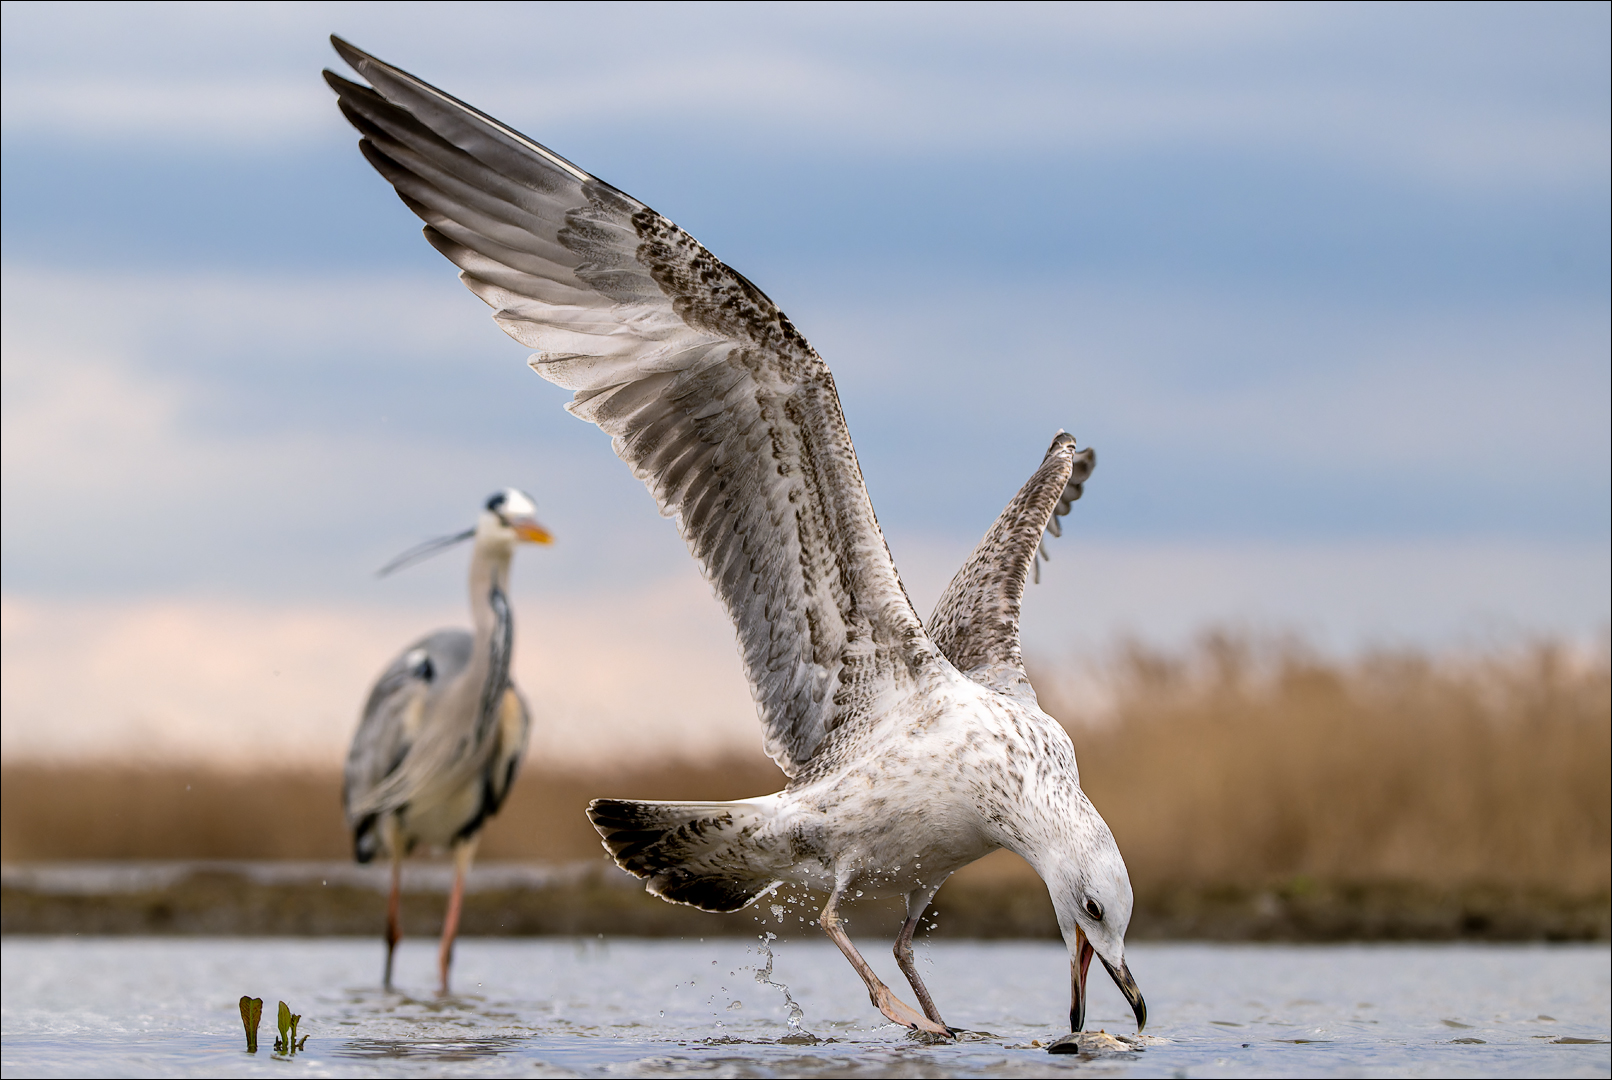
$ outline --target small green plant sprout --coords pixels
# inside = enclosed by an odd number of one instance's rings
[[[302,1018],[300,1014],[293,1014],[285,1002],[281,1001],[278,1007],[277,1025],[280,1035],[275,1044],[275,1052],[291,1056],[303,1049],[308,1037],[305,1035],[298,1039],[298,1026]]]
[[[261,998],[251,998],[243,995],[240,999],[239,1006],[246,1037],[246,1051],[254,1055],[258,1049],[258,1031],[262,1015],[263,1003]]]

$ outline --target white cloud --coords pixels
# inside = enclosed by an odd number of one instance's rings
[[[111,359],[51,349],[28,349],[8,341],[3,350],[3,392],[0,396],[0,472],[10,493],[37,480],[60,489],[82,505],[94,501],[90,493],[126,486],[132,480],[172,475],[184,455],[172,438],[184,396],[183,388],[171,382],[136,378],[127,366]]]
[[[98,589],[225,589],[233,595],[324,595],[331,587],[356,598],[366,572],[408,541],[454,526],[482,492],[513,482],[533,488],[565,540],[552,580],[581,590],[631,574],[645,581],[686,559],[674,534],[595,433],[560,411],[564,394],[532,377],[479,304],[444,274],[440,280],[42,273],[9,269],[4,276],[3,436],[4,532],[11,589],[47,565],[53,589],[80,578]],[[1488,484],[1475,524],[1429,522],[1444,535],[1561,536],[1605,497],[1607,329],[1601,313],[1532,306],[1394,316],[1156,290],[1143,293],[1051,285],[1042,290],[882,297],[874,304],[811,297],[803,324],[834,364],[871,486],[887,527],[967,533],[947,507],[994,515],[985,485],[1007,497],[1053,430],[1066,425],[1105,455],[1100,490],[1131,499],[1182,470],[1198,470],[1205,499],[1234,498],[1252,514],[1234,532],[1256,538],[1325,519],[1290,515],[1279,502],[1292,484],[1331,485],[1358,507],[1366,485],[1379,485],[1389,508],[1356,531],[1404,537],[1428,526],[1393,509],[1408,499],[1472,500]],[[916,519],[889,501],[917,486],[934,494]],[[419,602],[446,586],[416,577],[393,588]],[[937,427],[962,437],[928,441],[920,464],[907,440]],[[1527,520],[1512,504],[1548,510],[1549,521]],[[994,395],[979,398],[983,371]],[[413,411],[389,423],[390,407]]]
[[[458,609],[175,599],[123,601],[4,598],[0,652],[0,752],[9,759],[93,758],[338,765],[370,682],[403,645],[433,627],[465,621]],[[1585,643],[1606,631],[1611,584],[1605,545],[1536,543],[1108,544],[1068,535],[1050,543],[1053,559],[1025,599],[1024,640],[1027,655],[1065,690],[1092,689],[1091,674],[1122,634],[1174,646],[1209,625],[1298,632],[1334,651],[1407,644],[1442,649],[1514,644],[1540,633]],[[606,760],[706,755],[757,746],[759,729],[726,617],[691,565],[644,588],[595,590],[570,596],[517,591],[516,677],[536,716],[530,758],[549,768]],[[927,614],[967,547],[897,536],[893,545],[920,614]]]
[[[330,27],[539,137],[569,129],[621,128],[626,138],[649,127],[765,150],[767,141],[867,154],[959,152],[974,160],[1001,151],[1120,151],[1173,146],[1300,153],[1418,177],[1445,187],[1605,182],[1610,141],[1592,54],[1576,40],[1601,23],[1558,17],[1477,17],[1457,7],[1442,19],[1396,9],[1297,5],[1083,5],[1065,9],[1023,5],[947,9],[869,5],[753,10],[738,16],[717,7],[579,9],[483,5],[473,20],[453,6],[420,5],[407,23],[354,5],[290,8],[146,9],[140,19],[7,8],[5,130],[79,138],[153,138],[200,146],[273,143],[325,136],[342,126],[315,71],[340,65],[322,42]],[[1569,91],[1540,94],[1567,72]]]
[[[435,627],[468,622],[460,612],[170,599],[143,601],[47,601],[9,596],[3,602],[0,752],[9,759],[89,758],[146,762],[199,759],[230,764],[340,766],[370,682],[405,644]],[[513,674],[534,707],[532,758],[551,768],[608,756],[697,757],[759,739],[758,725],[725,618],[704,583],[691,573],[644,590],[519,605]]]
[[[1085,536],[1078,505],[1061,538],[1046,541],[1050,560],[1026,592],[1021,625],[1024,651],[1041,672],[1072,671],[1107,660],[1115,643],[1130,638],[1165,647],[1180,647],[1208,628],[1294,634],[1329,653],[1344,656],[1376,648],[1418,648],[1439,652],[1513,646],[1539,637],[1588,644],[1605,634],[1612,617],[1612,554],[1604,541],[1429,540],[1243,541],[1110,541]],[[970,550],[970,544],[902,532],[891,536],[891,546],[914,604],[925,619]]]
[[[338,118],[331,117],[330,92],[308,79],[261,79],[250,81],[125,77],[88,80],[48,77],[6,78],[0,88],[0,121],[9,133],[46,134],[61,137],[104,139],[147,138],[154,135],[196,143],[256,145],[300,141],[313,134],[338,131]]]
[[[3,437],[4,528],[12,584],[21,564],[67,559],[79,573],[117,562],[136,583],[144,570],[224,565],[247,591],[258,570],[242,553],[258,545],[257,558],[284,562],[284,538],[311,532],[334,536],[360,522],[378,537],[396,536],[397,521],[376,528],[376,513],[391,506],[407,521],[426,491],[456,490],[456,521],[486,488],[523,480],[509,448],[457,443],[448,431],[387,422],[378,390],[418,378],[409,365],[429,363],[440,369],[466,363],[465,339],[498,344],[479,303],[445,277],[435,285],[393,280],[222,277],[215,275],[75,275],[7,270],[4,278]],[[508,367],[519,376],[521,349],[511,346]],[[258,369],[265,363],[280,368],[266,377]],[[323,411],[301,411],[305,398]]]
[[[1331,477],[1347,470],[1435,487],[1481,474],[1525,490],[1558,483],[1577,484],[1585,498],[1596,498],[1608,475],[1604,448],[1612,432],[1606,357],[1612,345],[1604,309],[1522,299],[1485,308],[1430,303],[1402,309],[1151,283],[1143,288],[1080,280],[1009,288],[969,280],[949,290],[889,296],[810,296],[814,311],[793,313],[798,324],[832,362],[851,411],[868,411],[867,397],[938,424],[957,425],[978,409],[981,386],[992,388],[983,410],[1010,425],[1048,434],[1064,425],[1103,450],[1175,456],[1184,463],[1211,459],[1215,468]]]

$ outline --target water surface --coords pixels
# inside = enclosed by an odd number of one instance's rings
[[[956,1045],[928,1045],[879,1018],[844,959],[826,941],[777,942],[768,984],[766,949],[740,940],[469,939],[459,945],[455,996],[434,996],[434,943],[410,940],[400,949],[399,994],[379,991],[380,941],[344,939],[11,938],[0,944],[0,1070],[6,1076],[568,1076],[1218,1076],[1609,1076],[1612,984],[1607,946],[1287,946],[1136,944],[1129,962],[1149,1002],[1151,1042],[1140,1052],[1053,1058],[1037,1046],[1059,1036],[1068,1005],[1068,959],[1056,943],[941,941],[920,949],[922,970],[949,1022],[975,1032]],[[1135,1029],[1123,1000],[1097,968],[1089,1027],[1129,1033]],[[273,1011],[281,998],[302,1015],[308,1048],[293,1061],[275,1060]],[[265,999],[261,1050],[247,1056],[236,1003],[243,993]],[[893,986],[902,985],[885,948],[868,941],[870,958]]]

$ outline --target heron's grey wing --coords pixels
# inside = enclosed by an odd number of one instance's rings
[[[428,704],[437,689],[453,679],[468,663],[473,643],[472,636],[461,629],[439,630],[411,644],[392,661],[372,687],[346,761],[344,772],[343,800],[350,827],[358,830],[366,819],[374,816],[360,810],[376,787],[397,771],[421,732]]]
[[[505,332],[538,351],[531,364],[543,377],[576,392],[569,411],[600,426],[679,529],[734,620],[769,752],[788,775],[796,775],[832,731],[878,712],[872,705],[911,691],[931,665],[944,665],[904,592],[871,507],[828,367],[769,299],[666,218],[509,128],[399,70],[336,40],[337,50],[374,88],[326,74],[369,159],[425,223],[425,237],[461,269],[465,284],[492,306]]]
[[[1044,532],[1061,535],[1060,520],[1081,495],[1084,483],[1095,467],[1094,450],[1077,451],[1074,437],[1061,431],[1054,439],[1040,467],[1014,497],[950,583],[928,623],[932,640],[955,666],[979,682],[1013,694],[1029,687],[1022,664],[1019,627],[1022,598],[1028,579],[1039,572]]]

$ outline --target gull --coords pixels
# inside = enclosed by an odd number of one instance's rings
[[[370,86],[325,72],[365,156],[423,223],[425,239],[453,263],[505,332],[534,351],[531,368],[574,394],[566,409],[599,427],[680,532],[733,622],[768,753],[789,779],[783,792],[735,802],[594,801],[588,812],[613,858],[659,897],[712,911],[736,911],[790,882],[829,894],[818,921],[860,976],[876,1009],[896,1024],[942,1039],[953,1036],[912,962],[911,938],[919,917],[951,872],[1001,847],[1025,857],[1048,887],[1071,963],[1071,1030],[1083,1028],[1089,960],[1099,957],[1144,1025],[1146,1005],[1126,963],[1124,938],[1134,903],[1128,873],[1111,831],[1081,789],[1072,741],[1038,705],[1020,658],[1018,616],[1026,580],[1037,565],[1043,532],[1075,496],[1095,457],[1063,433],[955,578],[926,627],[907,596],[873,512],[829,367],[763,292],[660,214],[535,141],[398,68],[333,37],[337,52]],[[846,932],[841,903],[861,895],[903,897],[908,917],[893,950],[922,1011],[899,999],[865,961]]]
[[[381,569],[383,576],[467,541],[473,541],[469,583],[474,632],[442,628],[412,643],[389,664],[370,692],[344,768],[343,801],[357,863],[369,863],[379,854],[390,858],[391,878],[387,908],[384,986],[391,989],[394,953],[401,934],[400,861],[417,846],[452,850],[455,874],[439,948],[440,991],[446,994],[466,879],[483,827],[507,797],[524,753],[530,724],[528,707],[509,676],[514,624],[507,594],[510,565],[517,542],[551,543],[551,536],[535,519],[536,508],[528,494],[512,487],[489,497],[473,529],[418,545]]]

